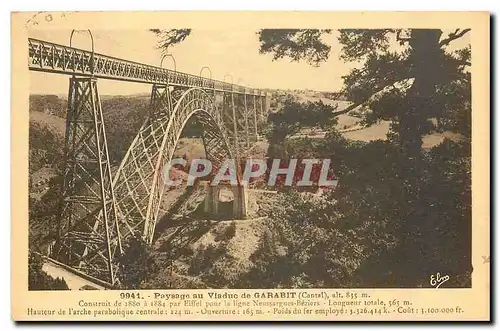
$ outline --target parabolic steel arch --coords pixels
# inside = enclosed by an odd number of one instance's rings
[[[142,127],[132,143],[113,180],[113,185],[117,199],[118,215],[122,218],[124,227],[120,232],[124,239],[130,234],[140,233],[147,242],[151,242],[158,217],[159,209],[165,185],[163,175],[164,165],[171,161],[183,129],[187,122],[194,116],[203,126],[203,138],[208,159],[215,165],[219,164],[226,158],[233,158],[233,152],[230,147],[220,113],[215,104],[214,97],[202,89],[192,88],[185,91],[177,91],[180,96],[177,101],[173,95],[177,93],[170,93],[168,88],[153,86],[153,93],[153,97],[152,109],[161,110],[161,112],[151,114]],[[166,107],[162,107],[163,102],[157,99],[168,100],[172,98],[172,103]],[[163,89],[164,93],[155,93],[159,88]]]
[[[221,114],[217,107],[213,96],[200,88],[182,89],[172,90],[166,86],[154,85],[152,95],[150,114],[144,123],[133,141],[113,178],[112,187],[115,198],[117,228],[109,233],[109,238],[102,236],[100,241],[96,238],[88,242],[83,242],[78,259],[70,259],[66,263],[72,267],[99,279],[103,279],[113,284],[119,272],[117,262],[121,248],[121,243],[131,236],[143,238],[146,242],[151,243],[159,216],[160,206],[165,188],[163,174],[164,165],[171,161],[179,139],[186,124],[194,116],[203,127],[203,139],[207,156],[215,166],[227,158],[233,158],[233,152],[230,148],[222,121]],[[83,241],[75,242],[74,230],[69,229],[62,237],[62,248],[74,247]],[[88,225],[101,230],[105,224],[104,210],[100,210],[98,218],[91,218],[96,223]],[[74,223],[84,223],[88,215],[82,210],[83,218]]]

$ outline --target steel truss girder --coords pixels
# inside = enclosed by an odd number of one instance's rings
[[[73,75],[85,76],[108,79],[174,86],[189,88],[196,87],[218,91],[230,91],[234,93],[257,95],[265,95],[264,91],[184,73],[153,66],[125,60],[92,52],[36,39],[28,38],[28,65],[30,70]]]
[[[234,94],[226,92],[222,92],[222,100],[220,108],[221,118],[229,140],[231,147],[237,156],[238,148],[238,144],[239,136],[234,105]]]
[[[66,162],[62,194],[61,210],[58,216],[58,232],[53,256],[60,261],[81,271],[112,284],[114,283],[117,270],[112,262],[116,253],[121,253],[121,244],[117,216],[116,201],[112,183],[112,178],[104,123],[96,80],[92,78],[78,78],[72,77],[70,82],[66,128],[66,137],[65,148]]]

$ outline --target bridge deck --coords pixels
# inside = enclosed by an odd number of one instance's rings
[[[264,91],[211,79],[140,63],[117,58],[41,40],[28,38],[29,70],[80,76],[92,76],[98,78],[154,84],[166,84],[174,86],[191,87],[198,87],[220,91],[251,95],[263,96],[267,95]]]

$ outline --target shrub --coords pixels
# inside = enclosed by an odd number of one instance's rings
[[[149,250],[149,246],[142,238],[130,237],[124,247],[124,253],[119,257],[120,273],[120,282],[123,287],[127,289],[137,289],[143,281],[147,280],[149,260],[148,262]]]
[[[222,229],[215,234],[215,236],[214,240],[217,242],[221,241],[223,242],[227,242],[229,241],[235,236],[236,232],[236,223],[233,221],[227,226]]]
[[[193,275],[200,275],[208,271],[215,261],[225,253],[225,248],[212,244],[206,245],[199,245],[195,250],[193,256],[189,262],[189,267],[188,272]]]
[[[42,270],[43,262],[42,257],[37,254],[30,252],[28,264],[29,273],[28,278],[28,290],[69,290],[68,286],[64,279],[59,277],[55,278],[52,277]]]

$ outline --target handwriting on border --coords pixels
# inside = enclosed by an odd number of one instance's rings
[[[48,12],[38,11],[40,12],[35,13],[31,18],[26,21],[25,26],[27,28],[32,27],[36,27],[45,21],[45,22],[50,23],[56,19],[57,18],[66,18],[68,14],[67,12],[52,13]]]

